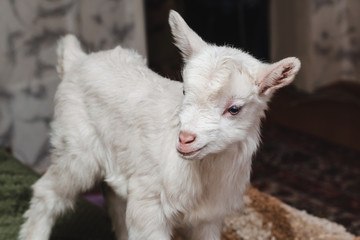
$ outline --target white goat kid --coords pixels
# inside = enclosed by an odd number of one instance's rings
[[[209,45],[190,29],[178,13],[171,11],[169,21],[176,43],[185,60],[183,75],[184,83],[167,80],[148,69],[143,59],[135,52],[118,47],[114,49],[87,55],[82,51],[76,38],[69,34],[60,41],[58,50],[59,60],[58,70],[63,80],[59,86],[55,99],[55,114],[52,126],[53,164],[46,173],[33,187],[34,192],[30,208],[25,215],[26,220],[20,232],[20,240],[44,240],[49,238],[51,228],[59,214],[72,206],[78,194],[91,188],[96,182],[105,181],[111,190],[107,199],[117,239],[139,239],[170,240],[173,227],[180,225],[189,229],[189,238],[199,240],[219,240],[223,217],[242,206],[241,198],[249,181],[252,157],[259,143],[260,124],[269,100],[275,90],[290,83],[301,67],[298,58],[288,58],[273,64],[265,64],[238,49]]]

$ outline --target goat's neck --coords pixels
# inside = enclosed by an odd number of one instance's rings
[[[166,163],[164,185],[166,188],[166,194],[173,199],[174,203],[180,211],[186,208],[191,208],[188,204],[195,206],[205,198],[210,199],[215,199],[222,194],[223,190],[225,195],[230,191],[235,196],[232,199],[240,198],[250,178],[251,162],[252,155],[256,150],[258,142],[258,135],[256,130],[253,135],[248,137],[245,141],[239,143],[235,143],[228,149],[216,154],[211,154],[201,160],[189,161],[181,158],[176,151],[173,152],[176,161]]]
[[[252,157],[257,148],[259,135],[255,131],[253,136],[249,136],[246,140],[232,145],[228,149],[216,154],[211,154],[199,161],[189,162],[184,162],[191,166],[187,169],[193,173],[188,172],[189,176],[197,177],[202,185],[198,186],[203,189],[211,188],[215,185],[217,185],[221,188],[231,187],[233,185],[239,185],[239,182],[249,182],[250,176]]]
[[[189,209],[195,215],[202,215],[204,209],[209,209],[205,206],[217,206],[221,203],[222,206],[227,206],[226,209],[231,210],[238,209],[241,205],[241,198],[250,179],[251,161],[252,156],[256,148],[256,144],[248,141],[235,144],[228,149],[218,154],[212,154],[199,161],[190,161],[182,160],[183,171],[178,177],[176,183],[178,185],[176,193],[172,192],[180,201],[178,203],[178,209]],[[218,207],[214,214],[220,215],[225,214],[224,209]],[[187,196],[186,200],[181,196]],[[180,193],[181,197],[176,195]]]
[[[195,162],[193,170],[198,171],[201,175],[206,174],[214,174],[214,172],[218,172],[221,170],[230,172],[235,171],[239,171],[239,167],[240,168],[247,166],[250,162],[251,165],[251,159],[257,148],[259,140],[259,136],[258,131],[255,131],[252,136],[250,136],[244,141],[232,144],[229,148],[219,153],[213,154],[208,155],[203,159],[199,161]]]

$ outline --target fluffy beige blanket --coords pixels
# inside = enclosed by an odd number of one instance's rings
[[[360,240],[360,237],[356,237],[348,232],[343,226],[318,217],[313,216],[303,211],[298,210],[283,203],[277,199],[250,187],[244,197],[245,208],[241,212],[236,212],[225,219],[222,240]],[[173,240],[180,240],[184,239],[179,230]]]

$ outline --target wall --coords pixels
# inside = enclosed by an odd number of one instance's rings
[[[44,171],[49,164],[48,153],[49,147],[48,134],[53,112],[53,97],[57,86],[60,81],[55,70],[56,60],[56,43],[60,36],[70,32],[79,37],[85,46],[85,51],[111,48],[119,44],[137,49],[142,55],[146,56],[143,4],[142,0],[57,0],[53,1],[33,0],[25,1],[0,1],[0,147],[10,147],[15,155],[24,163],[40,172]]]
[[[294,84],[299,88],[311,92],[317,89],[334,83],[340,81],[347,81],[360,83],[360,15],[358,14],[360,10],[360,1],[356,0],[305,0],[299,1],[277,0],[271,2],[271,54],[272,60],[278,60],[285,57],[292,56],[298,56],[302,62],[302,69]]]

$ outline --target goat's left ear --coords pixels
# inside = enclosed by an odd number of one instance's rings
[[[259,95],[267,95],[272,94],[275,90],[285,86],[291,83],[296,75],[300,69],[301,64],[298,58],[293,57],[289,57],[282,60],[273,64],[267,65],[261,68],[259,73],[257,77],[257,84],[259,88]]]

